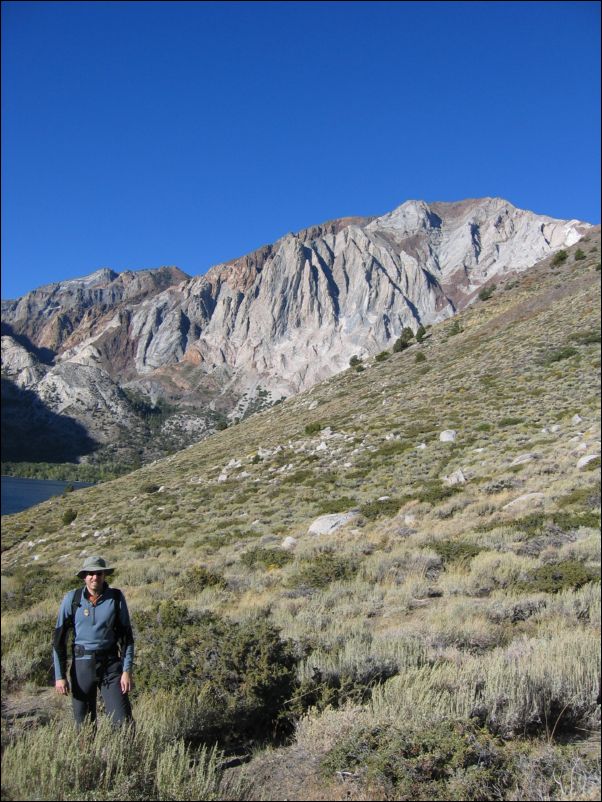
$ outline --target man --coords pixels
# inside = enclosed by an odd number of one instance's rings
[[[56,692],[65,696],[69,693],[69,683],[66,677],[67,647],[67,636],[70,629],[74,628],[73,647],[73,658],[71,666],[71,686],[74,717],[79,728],[87,716],[92,721],[96,720],[97,689],[100,689],[107,713],[116,727],[132,717],[128,694],[132,686],[131,676],[134,653],[134,640],[127,606],[122,591],[110,587],[104,578],[114,571],[101,556],[87,557],[78,575],[85,583],[84,587],[67,593],[61,604],[53,639],[53,651]]]

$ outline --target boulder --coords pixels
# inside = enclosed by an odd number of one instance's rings
[[[291,536],[287,536],[283,541],[281,545],[281,548],[288,551],[293,551],[297,544],[297,539]]]
[[[516,466],[522,464],[524,464],[538,458],[538,455],[534,453],[527,453],[518,456],[510,463],[510,467]]]
[[[545,494],[540,492],[535,492],[522,495],[510,502],[504,505],[502,509],[506,509],[521,506],[527,506],[531,504],[542,504],[545,498]]]
[[[462,470],[463,469],[459,469],[454,472],[448,476],[443,476],[443,483],[448,486],[452,486],[466,483],[467,480],[465,475]]]
[[[440,433],[439,438],[440,442],[455,442],[458,433],[454,430],[445,430]]]
[[[359,513],[354,510],[344,513],[323,515],[314,520],[308,530],[308,534],[329,534],[334,532],[347,523],[357,517]]]
[[[580,458],[577,463],[577,468],[582,469],[588,464],[592,461],[599,458],[601,456],[598,454],[589,454],[591,455],[586,455]]]

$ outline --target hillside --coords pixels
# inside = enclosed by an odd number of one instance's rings
[[[60,732],[69,711],[30,684],[47,684],[49,638],[57,608],[85,554],[102,553],[119,567],[114,583],[125,590],[137,633],[137,746],[214,743],[248,762],[223,776],[197,762],[216,783],[201,798],[298,799],[595,799],[600,793],[597,695],[600,675],[600,227],[578,242],[520,275],[503,276],[458,316],[429,327],[423,340],[397,353],[382,353],[200,443],[120,479],[63,497],[2,520],[3,733],[8,744],[2,780],[8,798],[24,798],[36,782],[53,798],[109,798],[120,774],[115,752],[95,757],[98,772],[68,788],[51,784],[46,766],[58,760],[41,746]],[[26,710],[52,705],[58,720],[28,732],[6,719],[11,710]],[[182,798],[192,780],[184,767],[168,797],[154,754],[156,783],[145,798]],[[25,777],[18,763],[34,753]],[[133,799],[137,786],[119,792]]]

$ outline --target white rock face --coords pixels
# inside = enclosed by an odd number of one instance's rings
[[[584,468],[588,464],[599,457],[599,454],[591,454],[582,457],[578,460],[577,464],[577,468],[580,469]]]
[[[273,400],[296,393],[348,367],[350,356],[364,357],[391,346],[406,325],[412,328],[446,319],[471,302],[484,282],[512,271],[523,271],[544,257],[578,241],[591,228],[588,224],[554,219],[522,210],[499,198],[485,198],[451,203],[408,201],[381,218],[347,218],[288,235],[250,254],[214,268],[202,277],[190,278],[174,268],[118,274],[106,269],[84,278],[45,287],[16,301],[2,303],[3,321],[40,347],[52,348],[64,362],[103,369],[116,381],[137,382],[140,387],[160,391],[163,383],[172,388],[194,368],[196,387],[203,378],[214,394],[253,395],[260,387],[272,393]],[[12,346],[7,358],[20,381],[36,388],[37,368]],[[182,381],[183,396],[191,387]]]
[[[441,442],[455,442],[458,433],[454,430],[445,430],[440,433],[439,438]]]

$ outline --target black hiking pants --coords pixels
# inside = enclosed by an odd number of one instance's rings
[[[117,654],[86,653],[82,655],[74,655],[71,668],[71,681],[73,712],[76,723],[79,728],[87,717],[94,722],[97,716],[97,691],[100,689],[106,711],[114,726],[118,727],[132,716],[128,695],[122,693],[120,682],[122,671],[122,663]]]

